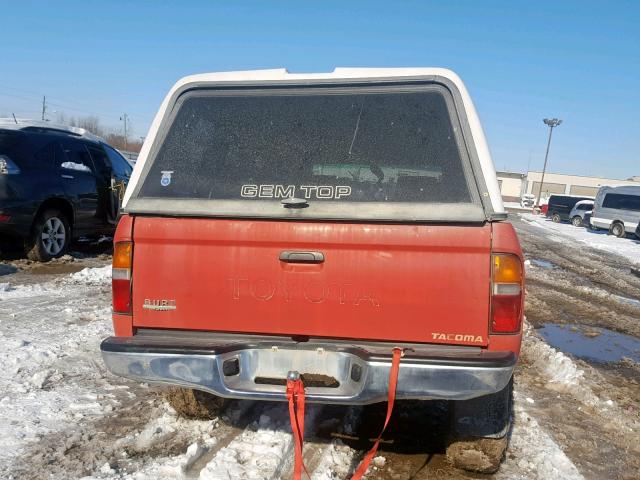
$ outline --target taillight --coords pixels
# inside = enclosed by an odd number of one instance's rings
[[[522,314],[523,272],[522,264],[518,256],[511,254],[493,254],[492,259],[492,280],[491,319],[491,329],[493,333],[515,333],[519,331]]]
[[[14,163],[11,160],[8,156],[4,155],[0,155],[0,174],[4,174],[8,175],[11,174],[19,174],[20,170],[18,166]]]
[[[133,243],[129,241],[124,241],[115,243],[114,250],[112,268],[112,307],[114,313],[122,313],[126,314],[131,312],[131,287],[132,263]]]

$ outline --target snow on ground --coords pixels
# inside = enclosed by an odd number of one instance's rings
[[[72,282],[77,283],[94,285],[97,284],[109,284],[111,281],[111,274],[112,268],[110,264],[103,267],[93,268],[87,268],[75,273],[69,275]]]
[[[550,233],[546,237],[556,242],[566,243],[567,237],[573,240],[587,245],[595,249],[617,254],[627,259],[632,263],[640,266],[640,241],[636,238],[618,238],[612,235],[608,235],[606,231],[602,230],[596,231],[582,227],[575,227],[568,223],[555,223],[545,217],[528,213],[519,214],[524,221],[533,226],[545,229]]]
[[[191,442],[184,453],[175,455],[164,456],[160,455],[149,461],[141,460],[142,464],[137,471],[128,474],[117,472],[107,461],[91,476],[86,476],[81,480],[110,479],[152,480],[159,479],[183,479],[188,471],[196,461],[216,446],[218,441],[216,435],[219,424],[219,419],[207,420],[190,420],[179,417],[169,406],[165,405],[159,413],[158,417],[151,420],[139,431],[135,431],[114,441],[112,452],[143,454],[157,447],[162,449],[162,444],[175,438],[183,432],[187,432]]]
[[[531,212],[533,208],[529,207],[522,207],[519,202],[503,202],[503,205],[505,209],[520,211],[525,212]]]
[[[46,283],[25,286],[8,284],[0,290],[0,337],[3,347],[0,351],[0,477],[11,473],[11,464],[29,449],[33,449],[46,435],[57,432],[73,432],[75,427],[110,415],[121,404],[116,392],[128,392],[128,387],[106,373],[99,356],[99,341],[111,333],[109,284],[110,266],[82,270]],[[253,421],[226,444],[221,443],[221,428],[216,421],[197,421],[180,419],[166,404],[150,420],[130,429],[130,433],[107,440],[108,452],[96,452],[107,458],[129,452],[140,457],[131,463],[132,470],[116,472],[114,463],[104,462],[86,478],[150,480],[160,478],[194,478],[189,468],[196,462],[203,463],[196,473],[201,480],[278,478],[290,475],[293,458],[293,447],[286,404],[266,404],[258,407]],[[508,458],[498,478],[581,478],[574,466],[527,410],[527,399],[516,397],[516,422],[511,441],[511,451],[516,455]],[[305,442],[305,456],[314,454],[313,480],[345,479],[362,453],[335,439],[328,443]],[[539,359],[537,365],[551,381],[581,391],[582,371],[566,356],[554,350],[535,336],[527,341],[529,356]],[[314,430],[322,419],[322,406],[310,405],[306,417],[307,438],[313,438]],[[178,437],[186,441],[178,452],[164,453],[164,444]],[[357,422],[347,414],[345,431]],[[62,443],[59,448],[64,459],[66,446]],[[587,391],[582,398],[592,400]],[[248,414],[239,409],[236,416]]]
[[[584,372],[567,356],[561,352],[554,349],[542,340],[533,334],[533,329],[527,324],[524,325],[524,354],[528,355],[531,359],[534,366],[544,373],[549,382],[567,386],[577,386],[584,375]]]
[[[36,442],[49,432],[60,430],[86,418],[98,416],[115,408],[116,403],[108,392],[96,393],[95,387],[88,379],[103,383],[104,370],[95,363],[100,340],[111,333],[109,287],[110,271],[99,268],[86,270],[48,283],[25,286],[10,286],[0,291],[0,341],[3,347],[0,351],[0,465],[7,466],[13,458],[19,456],[27,445]],[[86,278],[93,281],[89,284],[85,283]]]
[[[510,453],[496,476],[497,479],[511,480],[520,479],[533,479],[546,480],[550,479],[579,480],[583,478],[574,465],[561,449],[526,410],[525,401],[516,390],[514,394],[515,414],[515,422],[511,437],[509,448]]]
[[[221,449],[217,454],[200,472],[199,480],[218,480],[282,478],[285,471],[290,468],[293,457],[293,437],[288,432],[289,419],[288,414],[279,404],[266,410],[260,415],[259,420],[248,428],[228,445]],[[305,419],[305,425],[313,424],[313,413],[309,417],[310,422]],[[309,413],[318,411],[314,409]]]

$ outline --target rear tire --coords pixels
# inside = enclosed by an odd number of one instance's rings
[[[571,222],[573,226],[578,227],[584,226],[583,225],[583,221],[581,217],[577,215],[573,217]]]
[[[551,217],[552,221],[555,223],[559,223],[561,222],[561,218],[559,214],[557,213],[553,213]]]
[[[493,473],[498,470],[508,445],[508,436],[511,425],[513,386],[513,377],[504,389],[494,394],[468,400],[453,402],[453,424],[450,437],[447,443],[446,454],[449,461],[457,468],[469,471],[483,473]]]
[[[63,213],[56,209],[47,209],[38,216],[33,224],[30,238],[27,241],[25,251],[28,259],[35,261],[46,262],[54,258],[60,257],[66,253],[70,241],[71,231],[68,220]]]
[[[226,399],[214,395],[209,393],[197,390],[177,387],[175,387],[168,390],[165,396],[168,402],[180,416],[192,419],[210,420],[218,417],[226,405]]]
[[[611,225],[609,233],[619,238],[623,238],[626,234],[624,225],[620,222],[615,222]]]

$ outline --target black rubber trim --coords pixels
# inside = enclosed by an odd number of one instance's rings
[[[277,342],[233,343],[222,345],[211,345],[206,347],[201,344],[196,345],[187,343],[177,344],[167,339],[158,339],[154,341],[132,337],[109,337],[101,342],[101,352],[139,354],[169,354],[208,355],[230,353],[250,349],[277,346],[284,349],[301,350],[314,350],[320,347],[333,351],[339,351],[353,354],[367,361],[391,362],[392,355],[373,354],[361,348],[330,345],[319,343]],[[422,365],[436,365],[462,367],[503,368],[514,366],[518,358],[512,351],[498,352],[484,351],[477,353],[458,354],[449,356],[442,355],[424,356],[412,354],[411,351],[407,351],[401,362]]]

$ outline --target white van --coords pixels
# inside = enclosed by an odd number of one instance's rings
[[[640,221],[640,185],[638,186],[622,186],[614,187],[604,186],[599,189],[597,194],[591,219],[591,225],[595,228],[608,229],[610,233],[618,237],[623,237],[627,233],[634,233]]]

